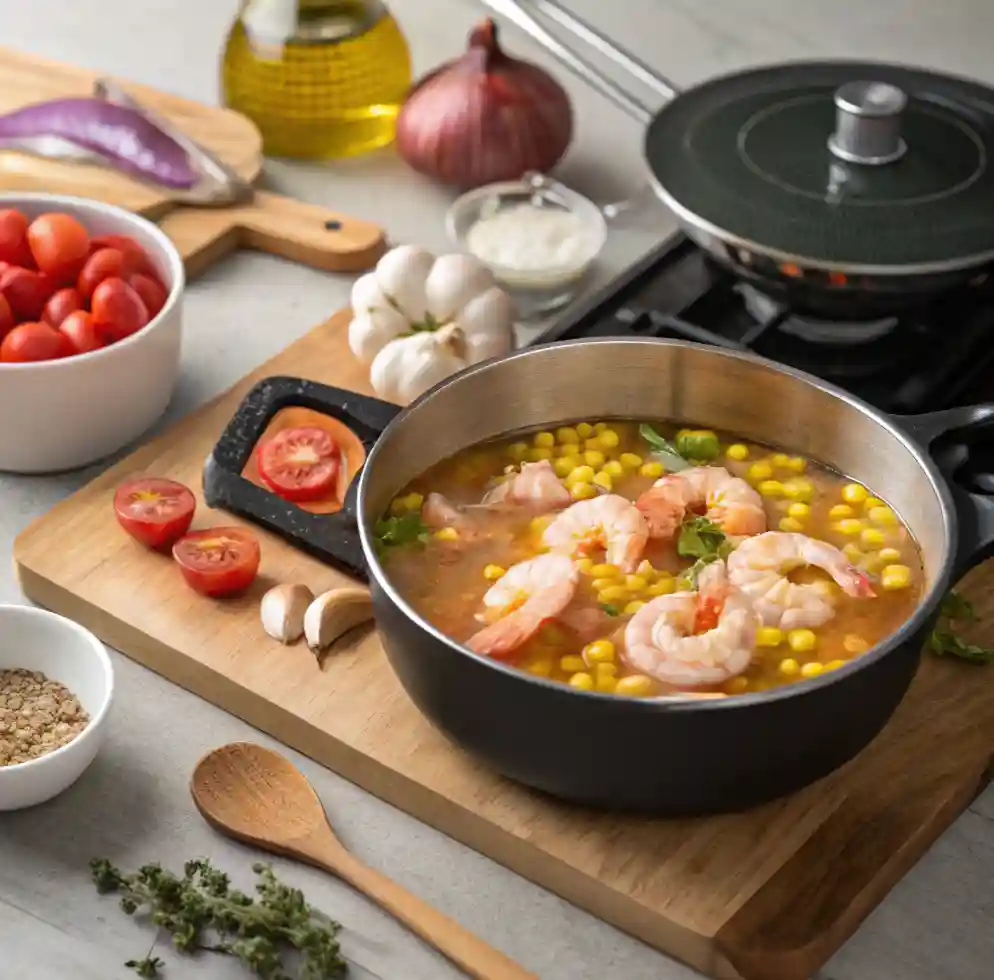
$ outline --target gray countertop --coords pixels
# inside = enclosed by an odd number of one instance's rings
[[[118,912],[112,899],[95,901],[86,866],[89,857],[103,853],[129,868],[153,859],[172,865],[206,854],[228,869],[247,871],[253,855],[211,833],[190,804],[186,782],[197,757],[213,746],[239,739],[271,740],[115,653],[119,687],[108,743],[89,773],[66,795],[34,811],[0,815],[0,975],[6,980],[115,980],[132,976],[122,962],[147,950],[149,934]],[[994,5],[988,0],[954,0],[940,5],[917,0],[835,0],[767,0],[761,5],[732,0],[624,0],[610,19],[596,0],[574,0],[571,5],[683,85],[749,64],[809,57],[858,57],[918,63],[994,82]],[[343,838],[358,854],[508,953],[545,980],[682,980],[695,974],[296,755],[288,753],[314,783]],[[824,969],[831,980],[987,980],[994,969],[994,791],[988,791],[965,813]],[[88,66],[209,102],[217,101],[217,53],[235,6],[231,0],[33,0],[2,5],[0,31],[3,44]],[[347,302],[350,280],[245,253],[213,268],[188,289],[183,378],[164,425],[195,408]],[[408,173],[390,153],[328,166],[270,163],[266,177],[277,190],[379,221],[396,240],[445,248],[442,215],[452,195]],[[326,912],[345,923],[344,944],[358,980],[444,980],[457,972],[347,887],[310,870],[277,862],[280,870]],[[602,202],[623,198],[641,185],[638,126],[572,79],[564,78],[578,105],[579,135],[560,176]],[[461,50],[467,30],[481,13],[469,0],[392,0],[420,72]],[[18,530],[95,474],[93,470],[45,479],[0,476],[0,550],[8,551]],[[605,281],[674,229],[670,217],[652,208],[613,234],[598,278]],[[173,967],[166,976],[234,978],[244,975],[232,964],[213,962]],[[0,602],[23,601],[10,570],[0,573]],[[548,60],[510,28],[505,36],[515,50]]]

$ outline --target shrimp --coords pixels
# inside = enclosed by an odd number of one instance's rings
[[[572,501],[571,494],[556,474],[551,463],[547,459],[532,463],[523,463],[520,471],[488,492],[482,500],[483,505],[504,504],[522,505],[539,514],[561,509],[570,505]]]
[[[834,602],[819,583],[794,583],[787,576],[790,570],[802,566],[814,566],[827,572],[846,593],[855,598],[872,598],[875,594],[867,577],[852,565],[842,551],[830,544],[798,533],[768,532],[743,541],[728,559],[729,580],[751,597],[765,625],[788,629],[821,626],[835,615]]]
[[[421,512],[421,518],[425,525],[434,531],[447,527],[452,527],[458,530],[471,530],[475,529],[474,523],[465,510],[457,505],[441,494],[435,492],[429,493],[423,504]]]
[[[750,665],[760,618],[749,597],[729,583],[724,563],[717,561],[707,566],[699,576],[700,592],[679,592],[653,599],[637,611],[625,629],[625,656],[630,665],[666,684],[680,689],[692,689],[721,683],[743,672]]]
[[[486,618],[492,621],[468,640],[466,645],[476,652],[499,659],[507,659],[536,634],[544,624],[560,615],[572,601],[578,587],[579,573],[571,559],[562,555],[547,554],[513,565],[483,596]]]
[[[651,537],[668,540],[676,535],[687,513],[706,509],[707,517],[722,528],[727,535],[737,537],[757,534],[766,530],[767,522],[761,495],[744,480],[733,476],[726,469],[718,466],[699,466],[664,476],[638,498],[636,505],[647,519]]]
[[[624,572],[633,572],[640,561],[649,537],[648,527],[640,511],[627,499],[619,495],[608,494],[575,503],[555,518],[543,532],[543,543],[553,551],[571,555],[599,548],[606,549],[606,561],[621,568]]]

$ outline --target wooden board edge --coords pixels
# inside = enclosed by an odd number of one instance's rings
[[[583,873],[445,797],[397,773],[202,664],[174,657],[168,647],[152,640],[135,627],[105,613],[15,560],[15,568],[24,596],[42,607],[56,609],[93,632],[106,644],[127,653],[123,655],[316,761],[373,795],[531,881],[672,957],[678,948],[685,963],[720,980],[749,980],[738,973],[707,939],[662,919],[626,896],[613,892],[605,897],[601,885],[590,881]]]

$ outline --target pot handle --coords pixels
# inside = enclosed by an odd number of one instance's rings
[[[994,403],[947,409],[932,413],[910,416],[896,416],[895,420],[931,457],[948,481],[957,513],[958,531],[955,570],[957,577],[994,554]]]
[[[304,407],[331,416],[349,427],[361,441],[367,454],[392,420],[403,410],[398,405],[342,389],[292,377],[269,377],[257,383],[244,398],[205,462],[203,473],[203,492],[206,503],[247,519],[280,536],[299,549],[364,581],[368,581],[368,571],[357,526],[357,498],[358,472],[352,476],[341,511],[331,514],[313,514],[248,480],[242,474],[254,448],[275,414],[285,407]]]

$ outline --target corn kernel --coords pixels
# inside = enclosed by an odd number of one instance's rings
[[[523,459],[530,448],[527,443],[521,442],[517,442],[510,445],[507,450],[508,454],[511,458],[519,461]]]
[[[870,508],[867,513],[870,520],[875,523],[887,526],[896,526],[899,522],[898,518],[890,508],[885,506]]]
[[[594,431],[599,434],[602,433],[608,429],[608,423],[603,421],[594,424]]]
[[[407,495],[406,500],[408,508],[413,511],[420,509],[424,501],[423,496],[417,492],[412,492]]]
[[[897,549],[889,547],[880,550],[878,554],[878,558],[887,564],[891,564],[899,562],[901,557],[901,552]]]
[[[593,560],[587,557],[574,560],[574,564],[577,570],[583,574],[590,574],[594,566]]]
[[[846,504],[838,504],[829,509],[828,515],[831,520],[839,520],[852,517],[854,513],[853,508]]]
[[[757,490],[761,495],[769,497],[780,497],[784,496],[785,490],[784,485],[778,480],[762,480],[757,486]]]
[[[852,536],[859,535],[863,529],[863,522],[857,519],[845,519],[835,523],[832,527],[836,531],[847,536]]]
[[[850,483],[842,487],[841,496],[844,501],[851,504],[859,504],[863,502],[868,498],[869,494],[865,487],[856,483]]]
[[[637,574],[630,574],[625,576],[625,583],[630,590],[634,592],[643,590],[648,587],[649,582],[644,576]]]
[[[798,520],[804,520],[810,517],[811,513],[810,505],[802,502],[794,502],[789,505],[786,512],[789,516]]]
[[[601,451],[605,448],[598,435],[584,440],[584,449],[589,450]]]
[[[810,481],[805,479],[793,479],[784,483],[784,493],[789,499],[808,503],[810,503],[814,495],[814,488]]]
[[[612,662],[597,662],[594,668],[595,674],[598,678],[603,677],[612,677],[616,676],[618,669],[617,665]]]
[[[541,447],[552,448],[555,444],[556,440],[554,434],[550,432],[543,431],[536,434],[533,438],[533,442],[536,447]]]
[[[773,469],[770,463],[764,459],[751,464],[748,468],[747,473],[748,479],[755,483],[773,478]]]
[[[622,585],[613,585],[599,591],[599,598],[603,601],[609,603],[619,601],[623,601],[629,598],[630,594],[626,587]]]
[[[598,496],[598,492],[591,483],[581,482],[575,482],[570,488],[570,492],[573,499],[577,501],[588,499]]]
[[[595,689],[595,684],[594,680],[590,674],[582,671],[573,674],[568,681],[569,685],[577,689],[588,691]]]
[[[804,653],[813,651],[817,645],[817,637],[815,633],[808,629],[795,629],[789,631],[787,635],[787,642],[791,649],[796,653]]]
[[[663,465],[657,461],[651,461],[643,464],[639,467],[639,475],[652,478],[660,478],[665,472]]]
[[[623,677],[617,681],[616,693],[620,695],[636,697],[644,697],[652,693],[654,686],[653,682],[648,676],[637,674]]]
[[[749,457],[749,450],[747,446],[743,444],[731,444],[726,451],[726,455],[731,459],[735,461],[743,461]]]
[[[603,446],[609,449],[616,448],[620,442],[620,438],[617,432],[609,428],[605,428],[600,434],[600,439]]]
[[[586,670],[587,664],[581,656],[577,655],[567,655],[560,658],[559,665],[561,670],[567,673],[573,673]]]
[[[626,615],[633,615],[646,604],[641,600],[632,600],[625,605],[622,612]]]
[[[555,450],[555,455],[562,457],[565,457],[579,454],[581,450],[579,443],[575,442],[571,443],[564,443],[557,446]]]
[[[553,666],[552,660],[542,660],[534,661],[526,668],[527,672],[539,677],[547,677],[551,674]]]
[[[884,533],[878,529],[874,528],[865,528],[861,533],[860,538],[862,545],[867,548],[878,548],[885,543],[886,537]]]
[[[643,464],[643,458],[635,453],[625,452],[620,454],[619,461],[625,469],[636,470]]]
[[[673,577],[671,576],[666,578],[662,578],[647,587],[646,592],[650,597],[656,597],[673,593],[676,589],[676,583]]]
[[[779,646],[783,642],[784,636],[783,631],[776,627],[761,627],[757,630],[755,642],[757,646],[772,648]]]
[[[911,571],[909,566],[896,564],[884,567],[880,574],[880,579],[882,587],[886,590],[891,591],[899,590],[907,588],[911,582]]]
[[[823,665],[823,670],[829,671],[837,669],[846,665],[846,661],[841,659],[835,659]]]
[[[594,427],[588,423],[582,422],[575,426],[576,433],[580,439],[588,438],[594,434]]]
[[[571,456],[567,456],[556,459],[553,464],[554,472],[561,478],[566,478],[574,468],[578,466],[580,462],[579,458],[575,458]]]
[[[555,437],[560,443],[567,444],[578,444],[580,439],[579,435],[576,429],[571,427],[561,427],[556,430]]]
[[[536,534],[543,534],[553,519],[552,515],[540,515],[533,518],[529,523],[529,527],[532,532]]]
[[[579,465],[566,476],[566,481],[567,486],[577,482],[588,483],[593,479],[595,472],[592,467],[585,465]]]
[[[794,456],[795,457],[790,457],[786,465],[786,468],[794,473],[801,474],[805,472],[807,465],[807,461],[804,457]]]
[[[595,450],[587,450],[582,455],[586,464],[593,468],[598,469],[603,466],[606,460],[602,452]]]
[[[612,676],[602,676],[598,675],[595,679],[595,689],[601,693],[616,693],[617,680]]]
[[[776,468],[784,469],[789,467],[790,459],[788,455],[781,453],[775,453],[770,460],[771,464]]]
[[[793,676],[800,672],[800,666],[797,660],[793,658],[786,658],[781,660],[778,666],[779,673],[784,676]]]
[[[394,498],[390,505],[390,512],[395,515],[399,515],[405,513],[407,510],[407,504],[406,497],[401,496]]]
[[[459,539],[458,531],[454,528],[450,527],[446,527],[435,532],[434,537],[439,540],[448,541],[454,541]]]
[[[613,479],[610,473],[605,470],[602,470],[593,477],[593,484],[600,487],[609,492],[613,489]]]
[[[554,454],[552,449],[547,447],[538,447],[528,450],[525,457],[526,461],[535,462],[552,459]]]
[[[849,560],[852,564],[856,564],[865,557],[859,546],[852,542],[849,542],[841,549],[843,553]]]
[[[643,559],[638,565],[636,570],[637,574],[646,577],[647,579],[655,574],[655,570],[648,559]]]
[[[582,653],[584,661],[588,664],[594,664],[613,663],[616,653],[614,642],[606,639],[592,641],[584,647]]]
[[[749,682],[747,678],[742,676],[738,676],[728,681],[725,686],[726,691],[730,694],[742,693],[748,688]]]
[[[489,581],[495,581],[501,578],[506,573],[506,569],[499,565],[495,564],[489,564],[484,567],[483,574],[484,578]]]
[[[856,634],[847,634],[843,640],[843,647],[849,654],[854,655],[865,653],[869,649],[870,645],[863,637]]]
[[[800,521],[793,517],[788,516],[783,518],[779,522],[779,529],[784,532],[799,533],[804,530],[804,526]]]
[[[591,583],[592,588],[596,591],[599,592],[607,588],[619,585],[617,577],[602,577],[593,579]]]
[[[597,578],[617,577],[620,573],[620,569],[615,565],[607,563],[600,563],[592,566],[590,573]]]
[[[818,676],[824,671],[824,665],[818,662],[810,662],[801,666],[800,672],[802,677],[809,678]]]
[[[886,502],[880,498],[872,496],[867,496],[863,502],[864,509],[869,510],[876,507],[886,506]]]

